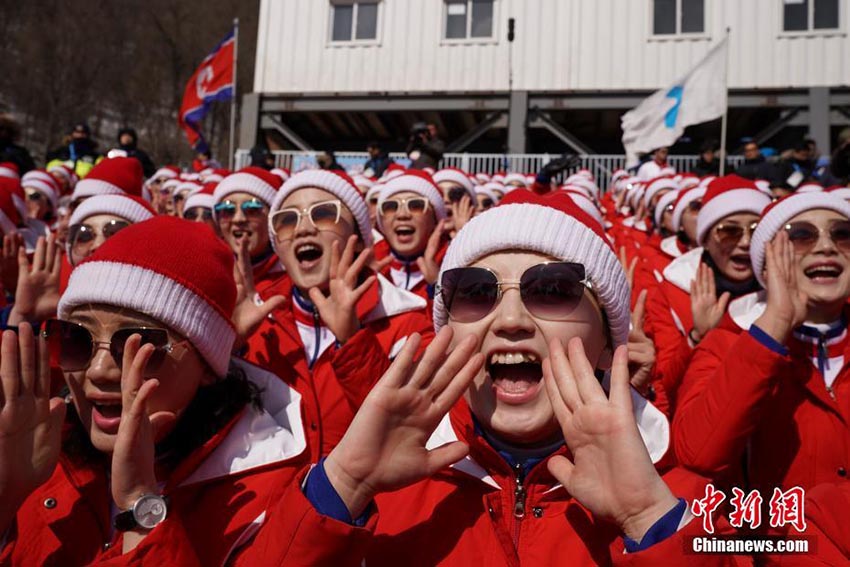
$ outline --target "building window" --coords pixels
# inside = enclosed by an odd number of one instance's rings
[[[705,0],[653,0],[653,35],[702,34],[705,30]]]
[[[444,38],[452,40],[492,38],[494,34],[494,0],[445,0],[445,23]]]
[[[379,0],[332,0],[331,5],[331,41],[336,42],[367,41],[373,41],[377,39],[378,22]]]
[[[783,30],[790,32],[798,32],[839,29],[839,0],[783,0],[784,8]]]

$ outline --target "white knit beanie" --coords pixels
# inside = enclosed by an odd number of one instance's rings
[[[473,182],[465,172],[457,168],[450,167],[441,169],[435,172],[433,176],[434,183],[438,185],[442,182],[452,182],[464,188],[469,195],[471,200],[475,201],[475,195]]]
[[[37,170],[32,170],[24,174],[21,180],[21,186],[25,189],[29,188],[34,190],[41,194],[50,202],[52,210],[56,211],[60,189],[56,181],[50,174],[45,171]]]
[[[493,191],[493,187],[488,186],[491,185],[499,185],[497,184],[487,184],[475,187],[476,196],[483,195],[488,198],[492,200],[494,205],[498,204],[500,199],[498,195]]]
[[[810,193],[794,193],[772,204],[766,208],[751,239],[750,252],[754,274],[761,285],[765,287],[763,272],[765,265],[766,246],[783,227],[794,217],[804,212],[812,210],[823,209],[834,211],[850,219],[850,204],[840,197],[829,192],[820,192]]]
[[[282,182],[281,178],[262,168],[249,166],[226,176],[217,186],[214,192],[217,204],[222,201],[228,196],[235,193],[245,193],[249,194],[270,206],[275,199]]]
[[[527,187],[528,183],[525,175],[521,173],[511,172],[506,175],[503,182],[504,185],[510,185],[513,183],[519,183],[521,187]]]
[[[746,213],[761,215],[763,210],[771,203],[771,199],[757,188],[753,181],[733,174],[713,179],[709,184],[697,220],[697,242],[702,246],[709,232],[714,225],[725,217],[735,214]]]
[[[626,343],[630,326],[629,309],[630,291],[626,276],[613,249],[599,226],[581,210],[565,192],[559,191],[543,196],[538,196],[528,191],[516,191],[504,199],[501,205],[473,218],[458,233],[452,241],[442,264],[440,278],[447,270],[470,265],[481,258],[495,252],[511,250],[522,250],[538,252],[564,261],[581,263],[585,268],[587,277],[592,284],[592,289],[608,319],[613,347]],[[448,314],[440,293],[434,297],[433,311],[435,328],[438,332],[448,321]]]
[[[599,223],[600,227],[605,228],[605,222],[603,216],[590,196],[589,196],[583,191],[579,191],[569,187],[578,187],[570,185],[562,188],[582,210]]]
[[[706,191],[706,187],[693,187],[679,192],[674,207],[672,222],[674,229],[678,231],[681,227],[681,220],[685,210],[692,202],[702,199]]]
[[[367,204],[349,176],[341,171],[313,169],[315,170],[305,170],[295,174],[286,181],[277,193],[271,205],[269,217],[269,234],[275,234],[272,225],[272,217],[275,212],[282,208],[282,204],[288,196],[298,189],[307,188],[316,188],[324,190],[336,196],[352,214],[357,225],[360,237],[364,244],[368,247],[373,246],[372,227],[369,218]]]
[[[679,185],[671,176],[664,176],[655,178],[647,183],[643,198],[645,206],[649,207],[652,198],[662,190],[679,190]]]
[[[446,209],[441,193],[429,174],[421,170],[408,170],[405,174],[394,178],[383,186],[379,194],[378,209],[389,198],[396,194],[404,192],[413,192],[427,199],[431,208],[434,212],[437,223],[446,218]],[[378,227],[383,231],[382,216],[378,213],[377,218]]]

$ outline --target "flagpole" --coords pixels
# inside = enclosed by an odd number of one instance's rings
[[[721,138],[720,157],[719,172],[720,176],[725,175],[726,163],[726,140],[727,132],[728,110],[728,99],[729,101],[728,86],[729,54],[730,50],[729,41],[731,28],[727,25],[726,32],[726,63],[724,71],[724,85],[726,101],[725,110],[721,119]]]
[[[231,171],[234,167],[235,149],[235,133],[236,117],[237,95],[237,76],[239,20],[238,17],[233,19],[234,31],[233,64],[232,91],[230,123],[229,150],[228,167]]]

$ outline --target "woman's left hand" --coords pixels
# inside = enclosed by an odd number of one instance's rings
[[[152,345],[139,346],[142,338],[138,335],[133,335],[126,340],[123,358],[121,383],[122,405],[121,418],[112,458],[111,485],[113,500],[120,510],[130,509],[138,498],[144,494],[158,492],[155,470],[155,444],[158,432],[175,421],[176,415],[172,412],[161,411],[148,415],[148,402],[158,387],[160,381],[154,378],[144,380],[144,371],[154,350]]]
[[[548,464],[550,472],[562,483],[566,490],[597,517],[615,523],[627,537],[639,541],[654,523],[677,504],[677,500],[655,470],[638,430],[633,413],[630,391],[627,348],[621,346],[615,352],[612,371],[610,392],[607,396],[595,375],[580,339],[574,338],[568,343],[569,357],[558,339],[550,341],[549,356],[543,363],[543,373],[547,391],[573,460],[561,456],[553,457]]]
[[[644,332],[644,320],[647,291],[643,290],[639,295],[634,311],[631,316],[631,328],[628,338],[628,348],[630,383],[637,390],[643,394],[648,388],[656,357],[656,353],[653,341]]]
[[[256,291],[247,239],[243,239],[239,250],[234,268],[234,278],[237,290],[236,304],[231,319],[234,325],[237,337],[234,346],[234,351],[240,348],[272,312],[284,305],[286,299],[282,296],[273,296],[259,304],[255,301]]]

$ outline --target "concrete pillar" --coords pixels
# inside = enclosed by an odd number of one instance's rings
[[[526,153],[527,120],[528,110],[528,91],[512,91],[510,95],[508,125],[508,152],[519,154]]]
[[[259,120],[260,94],[251,92],[243,95],[240,112],[240,127],[238,149],[250,149],[256,144],[258,132]]]
[[[830,140],[830,91],[829,87],[814,87],[809,89],[809,113],[809,130],[810,136],[817,144],[819,152],[823,155],[828,155],[831,153]]]

